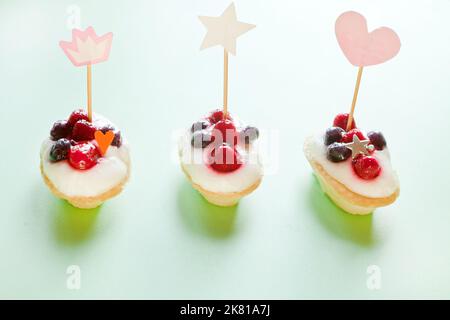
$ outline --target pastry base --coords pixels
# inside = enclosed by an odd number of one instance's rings
[[[99,195],[87,197],[83,196],[68,196],[58,190],[45,174],[43,170],[42,160],[41,159],[40,170],[44,181],[51,191],[56,197],[61,198],[66,200],[75,207],[82,209],[91,209],[97,207],[107,200],[119,194],[122,190],[129,178],[130,170],[130,164],[127,165],[127,174],[125,178],[115,186],[109,190]]]
[[[304,147],[304,153],[317,177],[322,189],[332,200],[337,205],[349,213],[359,215],[364,215],[369,214],[378,207],[386,206],[394,202],[399,195],[401,189],[397,188],[390,196],[379,198],[373,198],[367,197],[349,190],[346,186],[335,179],[326,172],[322,165],[313,160],[308,148],[309,139],[306,139]]]
[[[239,192],[222,193],[218,192],[214,192],[207,190],[203,188],[199,185],[193,182],[192,179],[185,168],[182,163],[181,165],[182,169],[188,179],[192,185],[194,189],[195,189],[209,202],[215,205],[225,207],[233,206],[237,204],[241,198],[251,193],[260,185],[262,178],[259,179],[253,184],[249,187]]]

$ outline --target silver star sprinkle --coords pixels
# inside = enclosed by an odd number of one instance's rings
[[[370,140],[360,140],[358,136],[356,135],[357,134],[353,135],[353,142],[344,145],[352,151],[352,158],[355,159],[358,155],[362,154],[365,155],[369,155],[370,144]]]

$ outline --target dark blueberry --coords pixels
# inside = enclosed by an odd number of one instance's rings
[[[61,139],[61,138],[65,138],[70,135],[72,128],[72,126],[65,120],[59,120],[54,123],[50,133],[51,138],[55,141]]]
[[[204,148],[210,144],[214,139],[210,133],[205,130],[201,130],[203,131],[197,131],[193,133],[191,140],[191,145],[195,148]]]
[[[201,120],[196,122],[192,125],[191,130],[192,134],[194,132],[208,128],[211,124],[208,120]]]
[[[368,136],[372,144],[375,146],[376,150],[383,150],[386,145],[386,141],[382,133],[380,132],[374,131],[372,131],[368,133]]]
[[[248,126],[244,128],[241,133],[241,139],[247,144],[254,141],[254,140],[258,139],[259,135],[259,131],[256,127]]]
[[[344,145],[346,144],[335,142],[328,146],[327,151],[327,157],[330,161],[335,162],[339,162],[343,161],[347,159],[351,156],[351,150]]]
[[[329,145],[336,142],[341,142],[342,138],[345,133],[345,130],[339,127],[331,127],[326,130],[324,141],[325,145]]]
[[[51,161],[55,162],[67,159],[71,147],[71,143],[68,139],[62,138],[57,141],[51,148],[49,156]]]
[[[121,147],[122,143],[121,133],[120,131],[116,131],[115,134],[115,136],[111,144],[112,146]]]
[[[115,131],[115,129],[112,125],[108,124],[101,127],[98,127],[98,130],[102,132],[104,134],[106,134],[106,132],[111,131]]]

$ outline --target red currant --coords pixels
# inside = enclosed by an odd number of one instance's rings
[[[240,157],[236,149],[232,148],[228,144],[224,144],[217,147],[212,150],[211,154],[210,165],[213,170],[223,173],[228,173],[236,170],[240,168],[242,164]]]
[[[216,123],[213,128],[213,135],[217,143],[223,142],[232,145],[236,145],[237,143],[237,136],[236,128],[232,121],[227,119],[228,120],[221,120]]]
[[[380,173],[381,172],[381,168],[379,164],[377,159],[371,156],[368,156],[360,155],[352,161],[352,165],[355,172],[359,177],[365,180],[371,180],[377,177]]]
[[[84,142],[71,147],[69,154],[69,161],[70,165],[76,169],[82,170],[86,170],[91,168],[97,164],[97,161],[100,156],[100,152],[94,144],[89,142]]]
[[[211,112],[210,113],[207,118],[211,124],[214,124],[221,120],[224,120],[223,110],[217,109]],[[231,120],[232,119],[229,113],[228,113],[226,118],[227,120]]]

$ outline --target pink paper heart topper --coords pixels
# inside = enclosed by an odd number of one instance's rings
[[[366,20],[362,15],[356,12],[350,11],[340,15],[336,21],[335,27],[335,31],[338,42],[344,54],[351,64],[358,67],[374,65],[382,63],[392,58],[398,54],[401,45],[399,37],[392,29],[385,27],[378,28],[369,33]]]

